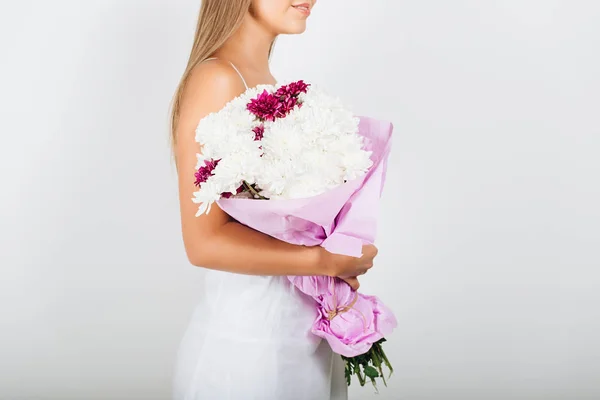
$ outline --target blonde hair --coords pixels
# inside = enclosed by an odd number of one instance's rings
[[[170,134],[172,151],[175,159],[175,146],[177,142],[176,132],[180,113],[182,95],[189,77],[194,68],[200,63],[214,54],[240,27],[246,14],[250,9],[252,0],[202,0],[193,45],[186,68],[177,88],[172,102],[170,124]]]

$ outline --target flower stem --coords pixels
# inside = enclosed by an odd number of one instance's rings
[[[249,191],[256,197],[263,200],[268,200],[267,198],[261,195],[249,184],[245,181],[243,181],[243,184],[245,188]]]

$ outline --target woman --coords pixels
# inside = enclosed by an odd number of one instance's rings
[[[174,151],[178,172],[182,230],[186,253],[191,264],[207,268],[202,300],[195,311],[180,346],[174,379],[174,398],[178,400],[214,399],[223,400],[294,400],[347,399],[347,390],[341,357],[332,353],[329,345],[308,332],[316,316],[315,301],[295,290],[286,275],[325,275],[339,277],[356,289],[359,285],[357,278],[371,268],[377,250],[373,245],[364,246],[361,259],[331,254],[319,246],[309,247],[288,244],[253,230],[234,221],[218,207],[213,207],[209,214],[195,217],[197,206],[191,200],[194,190],[194,173],[200,149],[195,141],[195,130],[200,120],[209,113],[218,111],[229,101],[242,93],[250,86],[276,83],[269,69],[269,57],[276,35],[302,33],[316,0],[203,0],[197,30],[190,59],[174,100],[172,127]]]

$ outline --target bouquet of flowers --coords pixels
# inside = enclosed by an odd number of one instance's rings
[[[355,117],[339,100],[300,80],[283,85],[260,85],[245,92],[228,103],[218,112],[209,114],[200,121],[196,131],[196,141],[202,145],[195,176],[198,189],[192,201],[199,204],[197,216],[208,213],[215,202],[234,219],[256,230],[293,244],[312,246],[319,245],[333,253],[359,257],[363,244],[374,242],[379,199],[382,191],[391,143],[392,124],[372,119]],[[346,360],[346,380],[350,386],[352,374],[357,376],[361,385],[369,378],[375,386],[375,378],[382,378],[385,385],[383,366],[393,371],[381,345],[397,324],[393,314],[378,298],[353,291],[342,279],[322,276],[306,277],[290,275],[289,280],[300,290],[316,300],[318,315],[310,332],[328,341],[333,350]]]

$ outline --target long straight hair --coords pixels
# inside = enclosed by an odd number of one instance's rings
[[[250,9],[252,0],[202,0],[193,45],[187,65],[176,90],[172,101],[170,125],[171,148],[175,159],[175,146],[177,142],[176,134],[179,120],[182,95],[189,77],[194,68],[200,63],[214,54],[240,27],[246,14]]]

